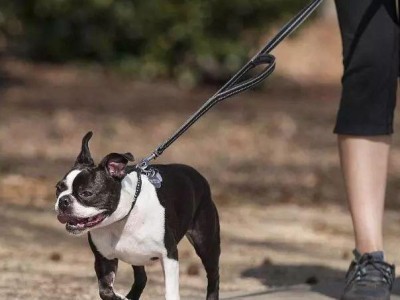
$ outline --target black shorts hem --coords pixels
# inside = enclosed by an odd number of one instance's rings
[[[334,129],[334,133],[340,135],[366,136],[373,136],[390,135],[394,133],[393,126],[394,125],[384,126],[375,126],[357,125],[347,126],[345,127],[336,125]]]

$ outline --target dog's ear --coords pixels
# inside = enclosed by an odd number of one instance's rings
[[[126,167],[129,161],[133,162],[134,158],[132,154],[130,153],[118,154],[120,153],[111,153],[104,157],[103,159],[99,165],[99,166],[104,168],[107,172],[110,175],[115,178],[122,179],[126,174]]]
[[[92,136],[93,136],[93,132],[90,131],[83,137],[82,142],[81,151],[78,156],[75,162],[75,167],[80,166],[88,166],[90,167],[94,166],[94,162],[91,156],[88,143]]]

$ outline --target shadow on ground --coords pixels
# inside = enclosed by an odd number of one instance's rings
[[[245,277],[255,278],[261,281],[266,286],[283,287],[294,286],[303,284],[307,284],[314,287],[313,290],[330,297],[338,297],[339,295],[336,288],[332,288],[322,283],[331,282],[336,286],[341,282],[345,275],[345,272],[327,267],[318,265],[282,265],[265,262],[264,264],[255,268],[246,269],[241,275]]]
[[[248,269],[242,272],[243,277],[259,279],[258,280],[270,289],[271,286],[276,287],[272,291],[268,291],[250,294],[245,296],[258,296],[270,294],[289,289],[292,287],[300,286],[305,284],[310,286],[310,291],[335,299],[339,299],[344,286],[344,280],[346,273],[343,271],[320,265],[289,265],[273,264],[267,262],[257,267]],[[400,295],[400,276],[396,280],[393,290],[393,295]]]

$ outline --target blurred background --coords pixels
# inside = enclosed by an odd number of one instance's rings
[[[268,0],[169,1],[95,0],[81,1],[59,0],[0,1],[0,217],[0,299],[97,299],[97,283],[92,265],[94,260],[84,238],[70,238],[56,219],[54,211],[54,185],[71,167],[79,151],[82,136],[89,130],[95,131],[90,148],[97,161],[110,152],[132,152],[139,161],[170,135],[287,21],[309,1],[301,0],[272,1]],[[333,2],[328,0],[316,15],[274,51],[277,61],[277,71],[261,87],[215,107],[158,159],[163,163],[177,162],[191,165],[200,170],[209,181],[221,216],[223,252],[221,260],[221,288],[224,293],[272,295],[298,287],[309,290],[318,299],[335,298],[349,262],[353,245],[351,221],[348,215],[336,148],[336,138],[332,131],[340,97],[341,44]],[[399,262],[398,244],[400,240],[400,140],[394,136],[385,223],[386,249],[390,261]],[[205,274],[199,260],[187,242],[183,242],[180,249],[182,294],[189,299],[201,298],[205,291]],[[143,299],[156,299],[163,295],[163,279],[160,265],[147,267],[149,280]],[[121,264],[116,286],[120,291],[128,291],[133,278],[129,267]]]

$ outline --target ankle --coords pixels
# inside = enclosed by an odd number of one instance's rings
[[[381,243],[367,242],[363,241],[365,242],[360,242],[356,243],[356,247],[355,248],[359,254],[363,255],[364,254],[378,252],[384,252],[383,247]]]
[[[372,256],[375,260],[380,261],[384,261],[385,259],[384,251],[382,250],[374,251],[362,252],[356,248],[356,249],[353,250],[354,258],[355,256],[356,261],[359,261],[363,255],[367,254]]]

